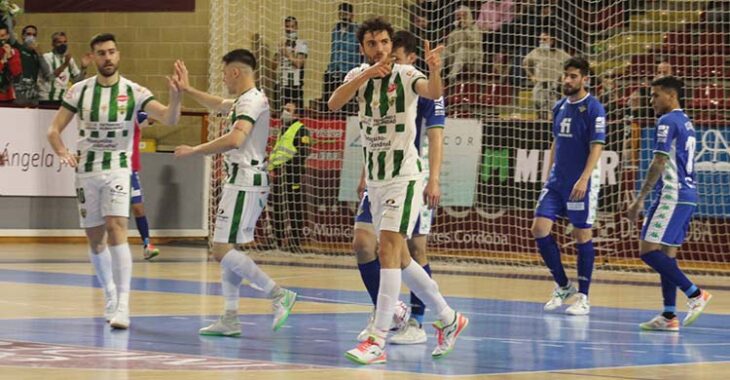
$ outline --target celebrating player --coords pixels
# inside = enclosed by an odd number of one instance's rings
[[[430,74],[429,78],[410,65],[392,64],[392,26],[381,18],[371,18],[363,23],[356,34],[362,51],[368,62],[350,71],[342,84],[333,94],[328,102],[330,110],[338,110],[357,95],[359,106],[360,132],[363,142],[367,186],[373,223],[379,242],[380,280],[374,324],[368,339],[346,353],[348,359],[361,364],[386,363],[385,340],[394,312],[402,280],[417,296],[433,307],[438,319],[435,325],[439,342],[431,355],[441,357],[452,351],[457,337],[468,324],[468,319],[448,306],[435,283],[421,266],[411,259],[407,251],[405,238],[411,235],[422,201],[417,194],[422,187],[423,176],[420,158],[415,146],[416,132],[416,112],[418,96],[433,99],[441,98],[443,90],[440,74],[442,45],[431,51],[428,41],[425,46],[425,55]]]
[[[238,313],[241,283],[244,278],[260,289],[272,299],[274,318],[272,327],[275,332],[285,323],[296,300],[296,293],[280,287],[243,252],[235,249],[235,244],[243,244],[253,241],[256,223],[265,205],[269,190],[265,159],[270,117],[269,103],[264,93],[255,87],[256,58],[248,50],[236,49],[223,56],[223,81],[230,94],[238,96],[235,100],[221,98],[198,90],[190,86],[187,69],[182,61],[176,62],[176,83],[181,91],[189,95],[198,103],[212,110],[230,113],[226,134],[212,141],[192,147],[184,144],[175,148],[175,157],[184,157],[197,154],[206,155],[223,153],[227,174],[216,219],[212,254],[221,265],[222,292],[225,299],[224,314],[215,322],[199,331],[201,335],[239,336],[241,331]]]
[[[440,198],[439,180],[443,146],[443,128],[445,124],[445,118],[443,98],[435,100],[419,97],[417,107],[415,124],[416,128],[415,146],[422,158],[426,150],[421,147],[424,133],[428,135],[428,160],[421,160],[428,165],[425,171],[427,183],[423,193],[424,202],[421,206],[411,237],[407,242],[408,249],[412,258],[431,276],[431,271],[426,254],[427,236],[430,232],[432,219],[432,209],[438,205]],[[353,247],[357,257],[358,266],[362,279],[374,305],[376,305],[380,281],[380,263],[375,252],[377,240],[373,227],[369,198],[365,190],[365,179],[363,171],[358,192],[363,195],[355,222]],[[417,344],[426,342],[427,337],[422,325],[425,312],[425,305],[415,294],[411,293],[411,308],[410,319],[406,322],[406,314],[400,301],[396,308],[395,321],[399,328],[397,333],[389,341],[394,344]],[[418,39],[411,33],[406,31],[397,31],[393,37],[393,55],[397,64],[412,65],[416,60]],[[375,312],[372,313],[367,327],[358,336],[359,341],[366,340],[373,326]],[[422,131],[425,126],[426,132]]]
[[[587,315],[590,311],[588,296],[595,254],[592,242],[592,224],[595,220],[600,182],[599,162],[605,141],[606,131],[606,113],[599,101],[586,90],[589,79],[589,62],[582,58],[573,56],[564,63],[563,92],[566,96],[553,106],[553,122],[552,127],[553,139],[550,156],[550,175],[540,194],[532,226],[532,232],[543,259],[557,284],[551,298],[544,306],[544,310],[551,311],[561,306],[564,301],[578,293],[576,302],[565,310],[570,315]],[[575,288],[567,278],[561,260],[559,248],[551,234],[551,230],[557,216],[566,216],[574,228],[573,233],[578,253],[577,265],[579,289]]]
[[[125,329],[129,327],[129,299],[132,265],[132,259],[127,239],[127,228],[130,205],[130,182],[131,170],[130,159],[133,154],[133,139],[136,114],[140,111],[145,111],[153,117],[170,125],[176,124],[180,116],[180,94],[172,78],[168,78],[170,94],[170,103],[167,107],[156,101],[149,90],[121,76],[118,71],[120,54],[113,34],[99,34],[92,39],[90,45],[99,74],[75,84],[64,96],[62,106],[56,114],[48,133],[49,143],[63,162],[76,169],[76,188],[82,227],[85,231],[90,247],[90,257],[105,294],[105,317],[113,328]],[[60,135],[75,115],[79,118],[79,123],[77,152],[68,151]],[[108,246],[104,241],[107,234]]]
[[[679,322],[676,315],[676,288],[679,287],[688,296],[688,312],[683,321],[683,326],[689,326],[698,318],[711,298],[711,294],[693,284],[678,267],[676,255],[685,238],[698,201],[698,194],[694,180],[694,155],[696,143],[694,127],[690,119],[680,107],[682,102],[684,86],[682,81],[672,76],[666,76],[651,82],[651,100],[655,113],[660,116],[657,122],[653,159],[649,167],[647,176],[637,197],[628,209],[629,219],[634,223],[642,209],[646,196],[654,189],[655,199],[645,218],[641,232],[640,252],[642,260],[659,274],[664,302],[663,312],[649,321],[640,324],[640,328],[644,330],[679,331]]]

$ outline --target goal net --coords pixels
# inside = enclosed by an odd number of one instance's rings
[[[697,137],[695,174],[701,200],[680,255],[684,267],[700,272],[725,273],[730,269],[730,136],[727,94],[730,77],[728,33],[730,8],[727,2],[676,0],[654,1],[613,0],[593,1],[562,0],[466,1],[350,1],[351,8],[338,1],[308,0],[282,0],[262,1],[210,0],[210,91],[224,96],[220,58],[235,48],[248,48],[259,58],[258,85],[268,95],[272,109],[271,146],[277,137],[284,102],[292,101],[311,138],[303,160],[285,163],[296,175],[286,175],[282,166],[272,171],[272,194],[257,228],[253,250],[277,249],[292,253],[349,254],[357,205],[357,181],[362,165],[357,123],[351,105],[339,113],[326,110],[326,101],[348,70],[361,61],[354,33],[358,23],[373,15],[385,16],[397,30],[408,30],[434,45],[445,44],[443,72],[447,118],[441,185],[444,199],[436,212],[428,242],[431,257],[470,263],[531,267],[542,265],[530,232],[535,204],[549,170],[546,163],[551,141],[551,106],[560,96],[561,63],[568,55],[585,55],[592,63],[590,92],[599,98],[608,112],[608,139],[601,161],[601,189],[594,233],[598,268],[638,271],[646,269],[637,256],[640,225],[630,224],[624,212],[644,177],[652,156],[655,117],[649,103],[649,81],[670,72],[686,81],[685,109],[694,122]],[[553,228],[568,266],[574,263],[575,251],[570,234],[572,226],[559,220]],[[212,231],[223,172],[220,157],[212,160],[210,223]],[[214,138],[223,133],[226,118],[212,114],[208,137]],[[415,66],[426,69],[422,59]]]

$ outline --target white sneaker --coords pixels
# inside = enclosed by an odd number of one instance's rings
[[[272,303],[274,318],[272,325],[273,331],[278,331],[284,324],[288,318],[291,311],[295,303],[296,303],[297,293],[287,289],[282,288],[279,294],[274,297]]]
[[[109,323],[113,317],[116,311],[117,307],[117,300],[116,291],[109,295],[105,295],[105,307],[104,316],[107,323]]]
[[[700,290],[700,295],[696,297],[692,298],[687,301],[688,308],[688,312],[683,321],[683,325],[686,327],[694,323],[697,318],[701,315],[704,309],[711,299],[712,295],[708,292],[704,290]]]
[[[391,331],[400,331],[406,328],[410,315],[410,309],[404,302],[399,300],[396,305],[395,312],[391,326]],[[371,334],[374,326],[375,316],[376,309],[373,309],[369,317],[367,325],[358,335],[357,340],[360,342],[365,342],[370,334]]]
[[[217,321],[210,325],[199,330],[199,335],[212,336],[241,336],[241,331],[240,322],[237,314],[225,312]]]
[[[558,308],[563,305],[563,303],[577,293],[577,290],[570,282],[567,287],[563,288],[559,286],[556,286],[550,299],[544,306],[544,311],[552,311]]]
[[[662,314],[656,316],[649,321],[641,323],[639,326],[642,330],[649,331],[679,331],[679,323],[678,318],[667,319]]]
[[[420,324],[414,319],[410,319],[408,323],[404,329],[398,332],[390,338],[390,343],[395,344],[406,345],[421,344],[427,342],[427,336],[424,330]]]
[[[386,363],[387,360],[384,348],[385,344],[385,340],[376,338],[374,335],[370,335],[364,342],[362,342],[355,348],[346,352],[345,357],[350,360],[358,364],[366,365],[369,364],[379,364]]]
[[[469,320],[459,312],[456,311],[454,321],[447,325],[446,325],[441,321],[436,321],[433,325],[437,332],[437,346],[432,352],[432,358],[441,358],[449,354],[454,348],[456,340],[463,330],[468,326]]]
[[[120,305],[117,309],[110,321],[110,327],[117,329],[128,329],[130,325],[130,320],[128,307]]]
[[[590,305],[587,296],[581,293],[578,293],[575,303],[566,309],[566,314],[578,316],[585,315],[589,314],[590,310]]]

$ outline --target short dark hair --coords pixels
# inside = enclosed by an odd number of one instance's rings
[[[392,25],[383,18],[381,17],[373,17],[364,21],[359,28],[356,35],[358,42],[362,45],[364,37],[367,33],[372,33],[385,31],[392,38],[394,31]]]
[[[284,23],[291,22],[295,22],[298,26],[298,21],[296,17],[294,16],[287,16],[284,21]]]
[[[674,76],[670,75],[656,79],[651,82],[651,86],[655,86],[660,87],[664,90],[672,90],[677,94],[677,98],[681,105],[683,104],[684,98],[684,82],[680,79]]]
[[[353,13],[354,11],[353,5],[349,3],[344,2],[339,4],[338,9],[340,11],[344,11],[349,13]]]
[[[223,56],[222,61],[226,64],[230,64],[236,62],[246,65],[250,66],[253,70],[257,70],[257,64],[255,56],[248,50],[244,49],[236,49],[229,52]]]
[[[95,45],[110,41],[114,42],[116,46],[117,42],[116,39],[114,35],[110,33],[100,33],[91,38],[90,45],[91,50],[94,50]]]
[[[572,57],[565,61],[563,68],[565,71],[569,68],[574,68],[579,70],[582,76],[588,76],[590,73],[590,64],[586,58],[579,56],[575,56],[577,57]]]
[[[38,28],[34,25],[30,24],[31,25],[26,25],[26,26],[22,28],[21,35],[25,34],[27,29],[31,28],[35,29],[36,32],[38,32]]]
[[[417,37],[413,33],[403,30],[401,30],[396,32],[393,36],[393,50],[403,47],[405,54],[417,53],[419,41]]]

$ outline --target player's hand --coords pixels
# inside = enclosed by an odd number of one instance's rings
[[[82,68],[86,68],[92,63],[94,56],[95,55],[91,52],[89,52],[81,56],[81,66]]]
[[[195,152],[194,148],[188,145],[181,145],[176,147],[174,153],[176,158],[182,158],[194,155],[196,153]]]
[[[64,57],[64,65],[66,65],[70,64],[71,58],[72,58],[70,53],[66,53]]]
[[[364,194],[366,190],[366,182],[364,177],[361,177],[359,181],[357,189],[358,199],[362,200],[364,196]]]
[[[424,58],[429,68],[429,73],[440,73],[442,67],[441,54],[444,49],[444,45],[440,45],[431,51],[430,42],[425,40],[424,45]]]
[[[440,185],[438,181],[433,179],[429,178],[427,185],[423,193],[424,197],[424,201],[428,206],[429,209],[434,209],[439,205],[441,198]]]
[[[2,46],[4,52],[3,55],[6,59],[10,59],[12,56],[12,47],[8,44],[7,43]]]
[[[377,63],[365,70],[366,77],[370,79],[378,78],[382,78],[390,74],[394,60],[394,57],[388,55],[384,55]]]
[[[641,200],[637,199],[632,202],[628,208],[627,212],[627,216],[629,220],[632,224],[635,224],[638,219],[639,216],[643,209],[643,203]]]
[[[569,199],[572,201],[578,201],[583,200],[587,191],[587,186],[588,180],[581,178],[575,183]]]
[[[173,82],[174,80],[176,86],[179,90],[184,92],[190,90],[189,74],[188,70],[182,60],[177,60],[174,65],[175,69],[175,75],[172,76]]]
[[[61,163],[66,165],[72,168],[76,168],[78,165],[78,160],[77,156],[68,150],[67,150],[61,154],[59,154],[59,157],[61,161]]]

